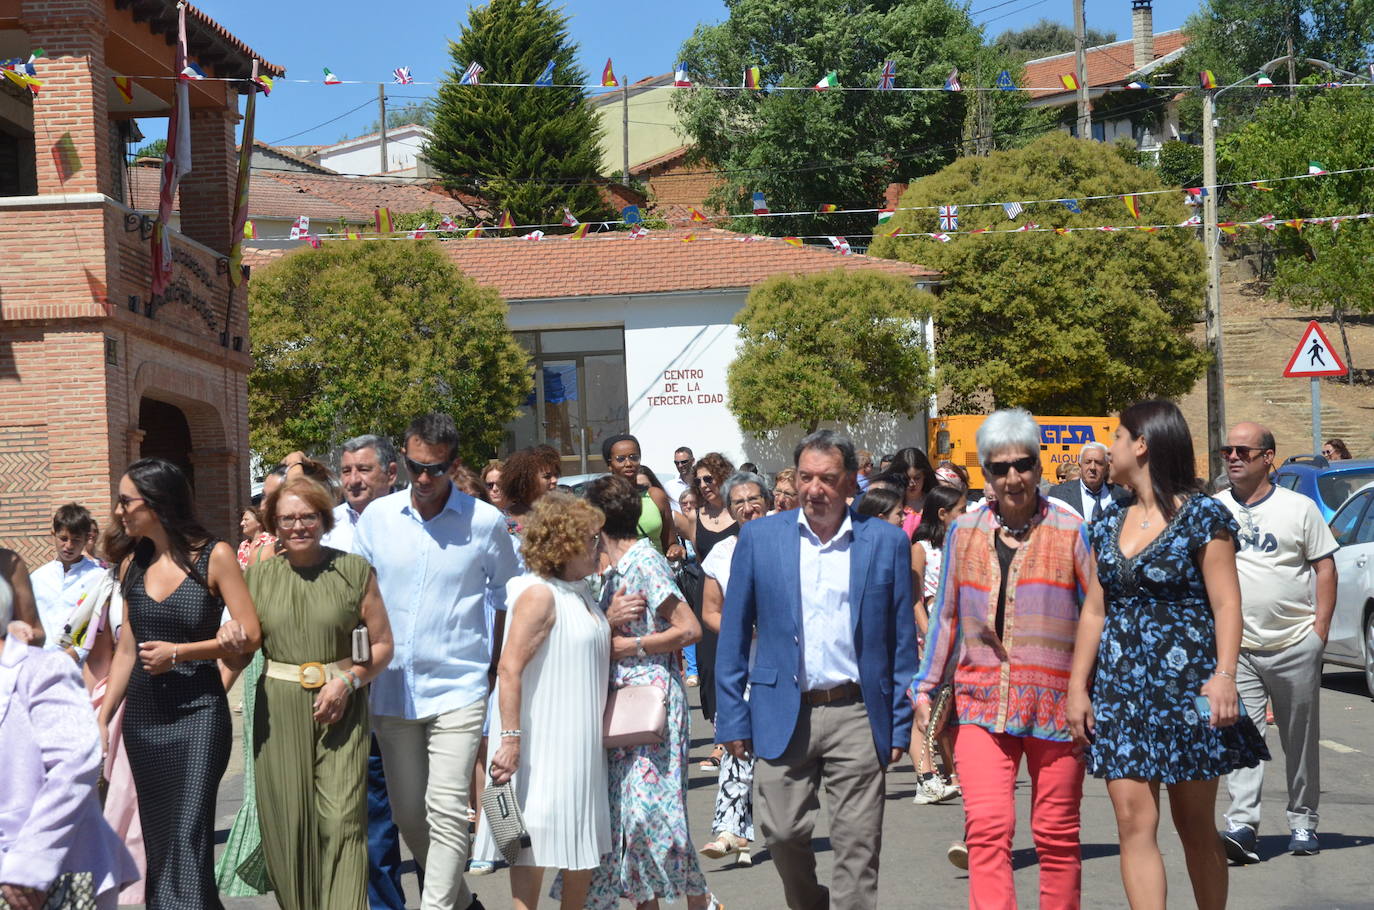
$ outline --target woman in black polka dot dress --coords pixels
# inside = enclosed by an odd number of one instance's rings
[[[212,860],[216,792],[229,758],[232,734],[226,697],[215,660],[244,664],[261,638],[256,615],[232,547],[211,537],[193,517],[191,488],[180,468],[162,459],[146,458],[132,464],[120,482],[115,514],[120,523],[107,548],[119,563],[126,604],[126,628],[133,633],[121,636],[100,717],[103,738],[109,718],[127,696],[122,733],[137,791],[147,859],[146,899],[149,910],[222,908],[216,889]],[[220,628],[225,605],[232,619]]]

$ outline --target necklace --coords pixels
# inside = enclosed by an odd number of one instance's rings
[[[1021,540],[1027,536],[1031,528],[1033,517],[1032,515],[1032,520],[1028,520],[1024,526],[1018,527],[1013,527],[1001,521],[1001,530],[1014,539]]]

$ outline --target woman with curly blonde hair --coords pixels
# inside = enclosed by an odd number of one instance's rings
[[[513,905],[519,910],[538,906],[544,868],[562,870],[562,907],[583,908],[592,874],[611,845],[606,751],[602,745],[601,728],[609,684],[612,627],[593,601],[585,578],[596,571],[598,538],[605,517],[599,509],[568,494],[554,491],[539,498],[526,517],[522,553],[528,572],[509,583],[506,636],[498,668],[499,746],[490,764],[492,779],[498,785],[512,779],[531,840],[510,868]],[[479,853],[494,853],[494,844],[485,836]]]

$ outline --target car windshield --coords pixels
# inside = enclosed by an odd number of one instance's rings
[[[1362,469],[1320,474],[1317,479],[1317,485],[1323,501],[1329,509],[1336,510],[1355,491],[1374,479],[1374,466]]]

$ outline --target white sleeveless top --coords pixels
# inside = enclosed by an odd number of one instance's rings
[[[920,545],[925,555],[925,563],[923,581],[923,594],[928,601],[935,596],[938,590],[942,560],[942,549],[936,548],[928,541],[922,540]]]

